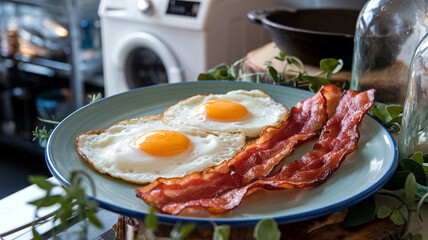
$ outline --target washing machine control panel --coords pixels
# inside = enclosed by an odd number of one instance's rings
[[[168,14],[172,14],[186,16],[193,17],[197,17],[198,10],[199,8],[200,2],[196,1],[175,0],[174,0],[170,0],[167,9],[166,13]]]

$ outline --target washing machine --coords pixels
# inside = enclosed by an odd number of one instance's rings
[[[267,31],[246,19],[248,12],[257,9],[264,9],[277,6],[277,0],[131,0],[100,0],[99,12],[103,50],[103,63],[105,96],[109,96],[135,88],[162,83],[171,83],[191,81],[196,81],[199,74],[221,63],[231,64],[237,60],[242,58],[251,50],[271,41]]]

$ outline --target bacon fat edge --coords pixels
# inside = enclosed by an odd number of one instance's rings
[[[248,145],[230,160],[208,169],[201,173],[195,173],[179,178],[160,178],[148,185],[136,190],[136,195],[148,204],[152,204],[162,212],[176,214],[193,202],[216,198],[247,185],[256,180],[266,176],[285,158],[291,154],[295,147],[318,135],[327,120],[327,111],[331,116],[339,101],[342,92],[334,85],[326,85],[317,94],[297,104],[290,111],[289,119],[275,126],[267,127],[256,141]],[[206,208],[212,212],[222,212],[226,210],[208,207]]]

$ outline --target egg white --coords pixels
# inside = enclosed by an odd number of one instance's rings
[[[286,118],[288,115],[288,110],[285,105],[275,102],[271,96],[260,90],[256,89],[251,91],[239,90],[231,91],[225,94],[197,95],[183,100],[172,106],[165,111],[163,115],[163,120],[167,125],[178,126],[186,126],[198,128],[207,131],[219,131],[230,132],[243,131],[248,138],[259,137],[265,127],[271,125],[275,125]],[[200,105],[212,100],[229,100],[240,104],[246,107],[248,111],[248,117],[242,120],[233,122],[224,122],[214,121],[206,117],[205,114],[198,109]]]
[[[76,145],[78,153],[91,165],[100,172],[134,183],[148,183],[160,177],[166,178],[179,177],[195,172],[201,171],[207,168],[218,164],[223,161],[232,158],[245,144],[245,135],[241,132],[235,132],[231,133],[223,132],[214,132],[210,133],[197,129],[191,129],[166,125],[162,121],[160,116],[151,116],[127,120],[118,123],[107,129],[98,131],[92,131],[80,134],[76,140]],[[146,153],[131,143],[135,138],[144,133],[152,130],[171,130],[179,132],[187,136],[192,141],[192,147],[188,148],[185,152],[172,156],[158,157]]]

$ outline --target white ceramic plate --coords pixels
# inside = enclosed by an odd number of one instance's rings
[[[137,218],[144,218],[150,208],[141,200],[135,196],[135,190],[140,186],[100,174],[80,158],[76,151],[75,140],[78,134],[91,130],[104,129],[122,120],[161,113],[168,107],[185,98],[198,94],[221,93],[238,89],[260,89],[271,95],[275,100],[284,104],[291,109],[298,101],[310,97],[313,93],[298,89],[274,85],[239,82],[207,81],[201,82],[181,83],[155,86],[138,89],[103,99],[78,110],[66,118],[55,128],[48,141],[45,155],[48,167],[54,176],[65,186],[69,184],[70,172],[74,170],[81,170],[90,175],[96,185],[96,196],[91,195],[91,191],[87,191],[88,195],[99,203],[99,207],[124,215]],[[328,214],[348,207],[370,196],[383,186],[395,171],[397,164],[397,155],[394,140],[386,129],[374,119],[366,115],[360,127],[361,136],[357,151],[349,155],[340,168],[326,182],[319,186],[306,189],[275,191],[261,191],[247,197],[239,207],[229,213],[216,216],[204,217],[173,216],[164,214],[158,214],[159,220],[164,223],[187,222],[194,222],[200,225],[209,225],[213,222],[235,226],[250,226],[265,218],[274,218],[279,224],[300,221]],[[287,161],[295,161],[302,155],[311,150],[313,141],[299,147]],[[83,181],[84,186],[89,186],[89,182]]]

